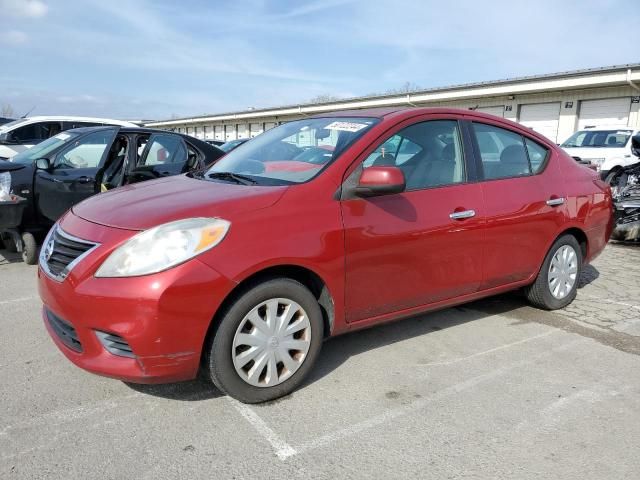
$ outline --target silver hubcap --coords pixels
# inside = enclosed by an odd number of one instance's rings
[[[548,283],[551,294],[558,299],[563,299],[571,292],[576,282],[578,270],[578,258],[575,249],[568,245],[564,245],[557,250],[553,257],[549,268],[548,277]]]
[[[261,303],[252,309],[240,323],[233,340],[232,355],[233,363],[237,373],[248,384],[258,387],[270,387],[278,385],[292,376],[304,363],[310,346],[311,336],[311,326],[305,310],[297,303],[289,299],[281,298],[274,298]]]

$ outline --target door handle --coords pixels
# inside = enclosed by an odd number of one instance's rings
[[[95,180],[95,179],[85,176],[81,176],[83,177],[79,177],[76,181],[78,183],[84,184],[94,182]]]
[[[553,198],[553,197],[546,201],[546,204],[549,206],[557,206],[561,205],[565,203],[565,198],[563,197],[557,197]]]
[[[474,217],[477,213],[473,210],[465,210],[463,211],[455,211],[449,215],[450,219],[456,220],[460,220]]]

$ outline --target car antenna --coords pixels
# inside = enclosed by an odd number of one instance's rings
[[[33,106],[30,110],[21,117],[22,118],[24,119],[25,118],[31,113],[32,113],[34,109],[35,111],[36,106]]]

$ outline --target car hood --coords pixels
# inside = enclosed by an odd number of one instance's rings
[[[602,158],[608,159],[607,158],[615,157],[629,153],[623,148],[583,148],[575,147],[571,148],[567,147],[562,148],[571,156],[576,157],[580,157],[581,159]]]
[[[144,230],[162,224],[180,219],[196,217],[220,217],[232,221],[234,216],[247,211],[253,211],[269,207],[278,201],[288,187],[247,186],[194,179],[186,176],[177,176],[129,185],[112,191],[96,195],[74,206],[72,210],[75,215],[94,223],[123,229]]]
[[[14,171],[19,170],[25,168],[26,165],[24,164],[17,163],[11,162],[7,160],[0,160],[0,172],[10,171]]]

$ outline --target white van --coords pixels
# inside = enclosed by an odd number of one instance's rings
[[[640,158],[634,156],[631,147],[631,138],[639,133],[638,128],[614,126],[588,127],[576,132],[560,145],[566,152],[577,160],[594,165],[601,174],[602,178],[606,178],[608,174],[622,167],[640,162]]]
[[[92,126],[111,125],[130,127],[138,127],[135,123],[103,118],[63,116],[35,116],[33,117],[23,118],[4,124],[0,125],[0,160],[9,160],[17,154],[65,130],[76,128]]]

